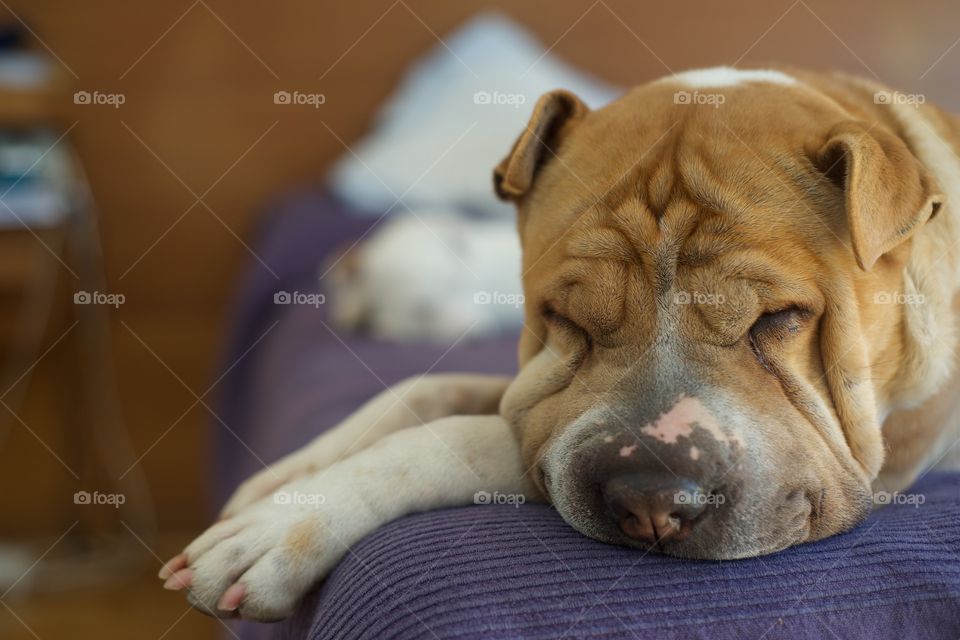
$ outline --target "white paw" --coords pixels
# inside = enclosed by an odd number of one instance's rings
[[[293,494],[281,491],[270,501],[264,501],[238,516],[215,524],[188,546],[184,552],[166,564],[159,577],[167,580],[165,587],[175,590],[187,588],[189,602],[204,613],[222,617],[237,615],[245,619],[275,621],[289,616],[302,596],[333,567],[346,551],[346,543],[339,540],[331,516],[317,500],[311,501],[307,493],[306,503],[296,504],[283,498]]]
[[[252,476],[246,480],[236,489],[222,509],[220,515],[222,519],[232,518],[252,505],[273,494],[277,489],[291,480],[282,470],[268,468]]]
[[[322,452],[317,452],[314,447],[308,445],[248,478],[236,489],[221,511],[221,519],[236,517],[243,511],[274,494],[279,488],[328,466],[326,459]]]

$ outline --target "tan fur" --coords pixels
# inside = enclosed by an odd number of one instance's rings
[[[924,299],[924,304],[902,305],[901,330],[888,339],[879,331],[873,339],[885,347],[878,350],[872,369],[889,402],[883,428],[887,459],[877,484],[888,490],[902,490],[942,457],[946,449],[956,443],[959,416],[956,392],[960,384],[956,369],[957,347],[955,320],[960,304],[957,293],[960,277],[958,250],[960,231],[957,209],[960,203],[960,124],[956,117],[929,103],[913,106],[905,104],[878,104],[873,97],[890,89],[872,81],[836,74],[825,78],[810,75],[806,79],[845,104],[856,105],[866,113],[863,117],[889,126],[910,150],[943,194],[940,198],[953,205],[943,208],[911,241],[911,250],[902,273],[902,292],[909,296]],[[866,307],[873,324],[885,310],[874,305]]]
[[[919,110],[875,101],[876,92],[890,89],[845,76],[790,71],[797,84],[753,83],[697,90],[724,94],[719,108],[676,103],[670,96],[684,86],[668,79],[640,87],[593,113],[567,93],[549,94],[539,102],[531,124],[496,172],[497,185],[507,176],[513,188],[498,192],[517,203],[524,256],[526,323],[520,346],[521,372],[500,407],[518,431],[527,464],[538,469],[561,434],[585,412],[604,406],[645,416],[633,392],[655,396],[683,386],[684,365],[706,384],[717,385],[739,398],[739,416],[768,415],[747,430],[783,478],[800,478],[806,492],[829,496],[807,534],[809,540],[845,529],[864,516],[863,497],[881,470],[887,445],[902,489],[937,452],[943,412],[923,412],[923,403],[947,383],[954,359],[954,314],[950,308],[958,283],[954,245],[960,238],[950,196],[958,188],[955,158],[957,122],[926,104]],[[804,307],[810,315],[796,339],[768,341],[762,368],[739,345],[759,313],[793,305]],[[726,304],[671,308],[670,292],[691,290],[724,297]],[[545,320],[544,310],[568,318],[590,336],[590,344]],[[881,304],[878,300],[908,294],[925,298],[924,304]],[[911,432],[924,433],[925,446],[903,447]],[[651,375],[674,376],[673,386],[655,383]],[[880,427],[885,418],[890,425],[886,439]],[[758,506],[775,498],[757,495]],[[628,434],[629,423],[613,428]]]

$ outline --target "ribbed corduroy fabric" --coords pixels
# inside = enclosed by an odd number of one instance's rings
[[[296,616],[276,630],[276,638],[511,638],[604,637],[733,639],[738,638],[960,638],[960,518],[957,514],[960,483],[959,474],[931,474],[912,491],[926,497],[923,506],[888,506],[852,532],[765,557],[727,562],[688,561],[606,545],[579,536],[546,505],[478,506],[420,514],[390,524],[357,546],[320,589],[309,597]]]

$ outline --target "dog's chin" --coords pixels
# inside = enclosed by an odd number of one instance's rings
[[[628,536],[617,526],[601,518],[586,515],[584,511],[570,517],[558,509],[569,525],[583,535],[608,544],[632,548],[647,553],[652,553],[684,559],[714,561],[744,559],[772,554],[823,536],[813,536],[809,509],[798,510],[790,520],[779,520],[775,528],[764,527],[759,520],[748,519],[738,521],[733,517],[722,526],[721,530],[714,529],[700,533],[694,532],[684,538],[672,540],[661,540],[654,544]]]
[[[780,540],[761,544],[750,544],[729,546],[715,545],[706,546],[694,543],[690,544],[680,543],[665,543],[662,549],[652,549],[652,551],[675,557],[688,559],[712,561],[738,560],[758,557],[773,554],[802,543],[807,539],[807,531],[802,530],[791,536]]]
[[[694,539],[679,541],[662,541],[655,544],[631,538],[618,530],[600,531],[590,528],[590,533],[579,529],[580,533],[605,543],[632,548],[643,552],[685,559],[707,561],[720,561],[746,559],[773,554],[808,541],[810,528],[804,527],[781,539],[773,541],[765,540],[759,544],[746,540],[739,540],[734,544],[707,544]]]

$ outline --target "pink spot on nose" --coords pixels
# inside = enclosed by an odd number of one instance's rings
[[[708,431],[717,441],[726,442],[726,437],[719,425],[714,418],[697,398],[681,396],[675,405],[667,412],[663,414],[654,422],[642,428],[641,432],[668,444],[676,444],[681,436],[689,438],[695,425]]]
[[[690,449],[689,454],[691,459],[695,461],[699,459],[700,455],[700,452],[698,448],[694,446],[693,445]]]
[[[636,443],[635,445],[625,446],[621,447],[619,455],[622,457],[627,457],[633,454],[637,447]]]

